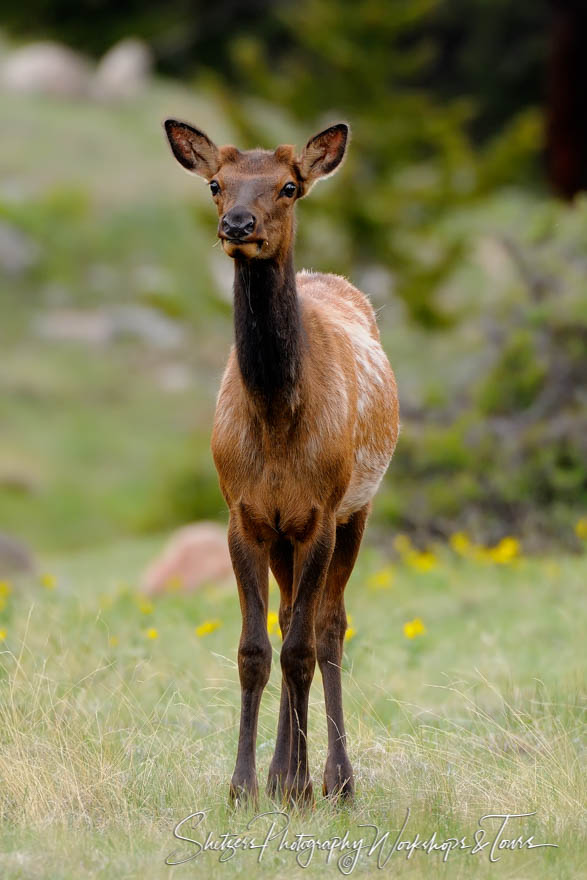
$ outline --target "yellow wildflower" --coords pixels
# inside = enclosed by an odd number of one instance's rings
[[[6,597],[12,593],[12,587],[9,581],[5,580],[0,580],[0,596]]]
[[[269,634],[278,633],[281,637],[281,630],[279,624],[279,618],[277,613],[273,611],[269,611],[267,619],[267,628]]]
[[[159,637],[159,634],[157,629],[153,627],[152,627],[146,630],[146,636],[148,639],[155,640]]]
[[[449,539],[449,543],[454,552],[463,557],[470,555],[472,547],[472,544],[468,535],[464,532],[454,532]]]
[[[413,639],[426,633],[426,628],[421,619],[419,618],[414,618],[414,619],[403,624],[403,628],[404,636],[409,639]]]
[[[7,635],[7,631],[4,629],[0,629],[0,641],[4,641],[6,639]]]
[[[488,549],[488,554],[491,561],[497,564],[508,564],[518,557],[520,552],[520,545],[518,540],[510,535],[502,539],[496,546]]]
[[[195,628],[195,634],[199,637],[203,637],[213,632],[218,629],[222,625],[222,621],[216,619],[205,621],[201,624]]]
[[[139,603],[139,608],[140,612],[146,615],[152,614],[154,609],[153,603],[147,600],[141,600]]]
[[[407,535],[400,533],[393,539],[393,547],[400,556],[405,557],[414,550],[411,540]]]
[[[109,645],[112,647],[116,647],[119,643],[119,638],[115,636],[111,636],[109,639]]]
[[[351,640],[355,637],[356,633],[356,629],[349,625],[345,633],[344,639],[345,641],[349,641]]]
[[[393,580],[393,569],[391,565],[387,565],[370,575],[367,582],[368,587],[375,589],[388,589],[392,586]]]
[[[181,590],[183,586],[183,580],[181,576],[176,574],[167,579],[164,586],[166,591],[173,592],[177,592]]]
[[[57,579],[55,575],[48,573],[43,573],[40,577],[40,582],[46,589],[51,590],[55,589],[57,583]]]
[[[575,526],[575,530],[577,537],[583,540],[587,540],[587,516],[585,517],[581,517],[577,522]]]
[[[427,572],[435,568],[437,564],[437,558],[434,553],[427,551],[420,552],[416,551],[411,551],[406,557],[407,564],[416,570],[422,572]]]

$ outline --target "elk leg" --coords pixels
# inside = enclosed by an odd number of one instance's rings
[[[238,664],[241,687],[241,710],[238,746],[236,764],[230,787],[230,795],[233,802],[250,797],[256,800],[258,793],[255,752],[259,706],[264,688],[269,678],[272,652],[267,630],[268,576],[268,548],[251,539],[240,530],[236,518],[231,514],[228,535],[229,549],[237,582],[242,615],[242,628],[238,651]]]
[[[353,797],[354,781],[352,767],[347,754],[342,698],[341,667],[344,640],[347,624],[344,602],[344,590],[354,566],[362,539],[369,509],[368,505],[352,515],[348,522],[337,527],[335,547],[317,615],[316,624],[317,657],[323,679],[328,735],[328,753],[324,772],[323,791],[325,796]]]
[[[280,705],[275,750],[268,773],[267,792],[272,797],[283,793],[289,763],[291,744],[291,731],[289,699],[286,683],[282,677]],[[291,616],[293,576],[293,546],[287,539],[281,538],[273,546],[270,553],[270,565],[280,589],[279,623],[283,639],[287,635]]]
[[[294,554],[303,554],[303,560],[300,565],[297,558],[294,568],[295,572],[301,572],[296,586],[289,629],[282,646],[281,657],[282,672],[289,698],[291,733],[291,745],[289,765],[285,786],[286,794],[294,800],[309,800],[312,796],[312,785],[309,773],[307,754],[307,723],[309,692],[316,664],[315,618],[320,592],[324,584],[335,542],[335,517],[328,517],[322,523],[315,536],[304,546],[296,545]]]

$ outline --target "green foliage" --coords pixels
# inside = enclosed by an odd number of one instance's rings
[[[312,133],[310,129],[346,116],[352,124],[353,142],[343,183],[327,189],[304,209],[315,223],[334,227],[345,244],[338,251],[339,271],[367,263],[388,268],[395,276],[395,292],[403,299],[413,318],[428,327],[441,327],[449,324],[453,316],[440,306],[438,292],[462,256],[462,238],[447,242],[435,235],[435,227],[455,206],[475,203],[489,191],[507,182],[531,180],[542,143],[540,114],[528,105],[511,114],[500,129],[476,151],[470,136],[470,124],[483,109],[465,87],[462,94],[438,100],[430,75],[434,67],[438,20],[445,5],[434,0],[412,0],[408,3],[390,3],[386,0],[357,3],[352,0],[306,0],[277,8],[286,37],[285,46],[277,58],[262,35],[234,38],[234,60],[250,90],[277,105],[286,106],[304,125],[304,137]],[[230,108],[240,125],[244,139],[260,140],[262,132],[255,128],[255,118],[241,108],[239,96]],[[320,248],[311,249],[311,225],[303,241],[314,262],[320,263]]]
[[[446,533],[482,520],[486,533],[498,536],[509,530],[546,535],[574,544],[571,522],[587,504],[587,292],[584,281],[584,255],[587,242],[587,200],[580,201],[573,210],[550,203],[528,202],[503,196],[497,213],[495,199],[480,209],[465,212],[456,225],[468,224],[471,246],[482,232],[493,247],[473,273],[466,276],[469,293],[458,273],[447,282],[446,292],[455,301],[475,292],[477,298],[460,317],[458,327],[444,334],[443,354],[466,366],[446,397],[430,394],[421,409],[408,408],[392,469],[397,505],[381,509],[387,516],[407,526]],[[463,344],[467,335],[480,333],[481,349],[473,358]],[[439,236],[447,233],[454,224],[439,228]],[[434,376],[433,391],[440,377]]]
[[[508,414],[513,415],[526,409],[533,403],[544,386],[547,374],[547,369],[535,347],[532,335],[527,329],[512,333],[486,379],[482,384],[478,393],[480,411],[489,415]]]

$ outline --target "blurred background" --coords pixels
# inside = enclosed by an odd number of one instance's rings
[[[335,180],[324,183],[298,206],[297,266],[344,274],[371,296],[400,389],[402,431],[396,454],[375,506],[370,537],[384,549],[399,529],[420,546],[463,532],[488,545],[515,534],[530,552],[552,546],[579,549],[587,504],[587,196],[587,11],[582,0],[280,0],[215,0],[145,0],[121,4],[112,0],[27,0],[0,10],[0,543],[6,554],[65,552],[147,533],[162,535],[189,521],[227,519],[208,446],[215,396],[232,337],[231,298],[232,264],[214,245],[217,218],[205,185],[184,175],[171,158],[160,124],[167,115],[188,119],[219,143],[234,142],[241,148],[296,143],[300,148],[319,127],[347,118],[354,132],[348,161]]]

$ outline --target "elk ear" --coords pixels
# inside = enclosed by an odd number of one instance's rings
[[[183,167],[190,172],[209,179],[216,173],[220,165],[218,148],[203,132],[185,123],[171,119],[167,119],[164,124],[166,133],[174,156]]]
[[[345,156],[347,142],[350,130],[348,124],[340,123],[321,132],[310,139],[306,145],[298,161],[300,172],[305,184],[305,190],[304,194],[308,192],[315,182],[319,179],[330,175],[335,172]]]

